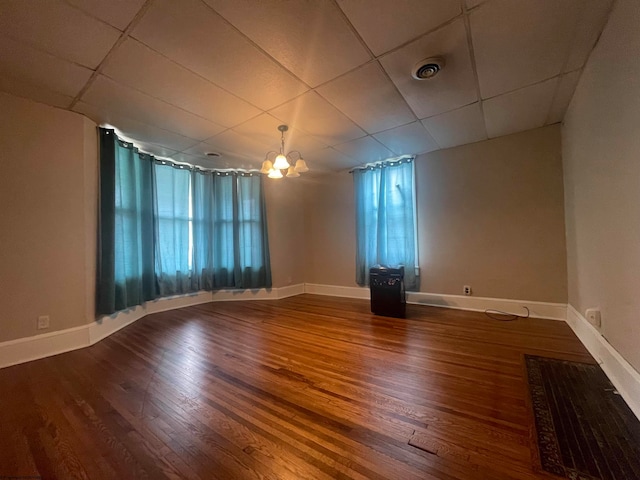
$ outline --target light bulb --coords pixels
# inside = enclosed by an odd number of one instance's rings
[[[273,167],[273,166],[272,162],[268,160],[264,160],[262,164],[262,166],[260,172],[264,174],[268,174],[271,170]]]
[[[274,168],[279,170],[288,169],[290,165],[288,162],[286,157],[281,153],[276,157],[274,162],[273,167]]]
[[[304,159],[302,157],[296,162],[295,167],[295,171],[302,173],[310,171]]]
[[[268,175],[269,178],[273,178],[276,179],[281,178],[283,177],[282,173],[279,169],[273,168],[272,168]]]

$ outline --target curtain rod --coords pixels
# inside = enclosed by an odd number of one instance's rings
[[[355,167],[348,171],[348,173],[352,173],[358,170],[372,170],[376,168],[381,168],[398,165],[402,163],[408,163],[415,160],[416,156],[414,155],[402,155],[397,157],[393,157],[382,161],[369,163],[361,166]]]
[[[205,174],[213,174],[226,176],[235,173],[245,176],[251,176],[260,174],[259,170],[231,169],[222,169],[208,168],[184,163],[180,163],[167,159],[158,158],[151,154],[145,153],[153,158],[153,162],[159,164],[169,166],[173,168],[199,172]]]
[[[220,169],[204,167],[190,164],[185,162],[177,162],[171,159],[163,157],[159,157],[153,154],[140,149],[133,141],[121,138],[113,128],[97,127],[115,135],[117,140],[127,148],[131,147],[137,150],[140,155],[148,155],[154,163],[170,166],[174,168],[196,171],[206,174],[227,175],[231,173],[238,173],[244,176],[251,176],[260,174],[259,169],[248,170],[244,169],[235,169],[231,168],[225,169]]]

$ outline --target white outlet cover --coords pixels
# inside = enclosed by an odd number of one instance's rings
[[[39,316],[38,319],[37,325],[37,329],[45,329],[49,328],[50,323],[50,319],[49,316]]]
[[[586,310],[585,315],[588,322],[597,327],[601,327],[601,314],[600,310],[595,308],[591,308]]]

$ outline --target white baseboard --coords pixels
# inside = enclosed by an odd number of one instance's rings
[[[104,316],[89,324],[54,332],[4,342],[0,342],[0,368],[27,362],[86,347],[92,345],[149,314],[161,312],[198,304],[220,301],[247,300],[275,300],[304,293],[304,283],[277,288],[249,290],[222,290],[211,292],[201,292],[158,299],[110,316]]]
[[[89,345],[89,333],[87,325],[77,327],[38,335],[4,342],[0,343],[0,368],[2,368],[43,358],[74,350],[78,348]]]
[[[352,287],[304,283],[304,293],[340,297],[366,299],[370,299],[370,292],[368,287]]]
[[[275,300],[304,293],[364,299],[370,298],[369,288],[336,286],[316,284],[298,284],[279,288],[254,290],[227,290],[212,292],[205,292],[159,299],[109,317],[104,317],[90,324],[68,329],[0,343],[0,368],[27,362],[90,346],[139,319],[149,314],[215,301],[254,300]],[[409,303],[476,311],[493,309],[522,313],[522,306],[528,306],[532,317],[565,320],[595,359],[600,363],[603,370],[637,417],[640,418],[640,375],[573,306],[564,304],[452,295],[445,295],[416,292],[408,292],[407,297]]]
[[[407,292],[407,303],[475,311],[483,311],[490,309],[504,311],[524,316],[527,312],[521,307],[525,306],[530,309],[530,317],[560,320],[566,320],[566,304],[520,300],[454,295],[437,294],[421,292]],[[343,297],[366,299],[370,299],[370,289],[365,287],[353,287],[312,284],[306,283],[305,288],[305,293]]]
[[[410,303],[473,311],[497,310],[519,315],[524,316],[527,312],[523,307],[529,308],[529,316],[533,318],[540,318],[558,320],[566,320],[566,304],[523,300],[504,299],[498,298],[466,296],[459,295],[436,294],[420,292],[407,292],[407,302]]]
[[[293,285],[278,288],[276,294],[278,299],[280,299],[298,295],[305,293],[305,283]]]
[[[582,314],[569,304],[567,308],[567,322],[577,336],[590,353],[600,365],[602,369],[633,412],[640,420],[640,373],[633,368],[601,334],[594,326],[590,324]]]
[[[188,306],[211,302],[212,300],[211,292],[202,291],[194,293],[162,298],[144,303],[145,304],[128,309],[109,316],[103,316],[88,325],[90,346],[125,327],[149,314],[171,310]]]

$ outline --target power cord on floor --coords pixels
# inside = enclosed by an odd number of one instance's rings
[[[526,316],[519,315],[512,313],[502,311],[493,309],[488,309],[483,312],[490,318],[500,321],[513,321],[518,319],[522,319],[529,318],[530,314],[529,308],[525,306],[522,307],[527,311]],[[496,315],[500,315],[503,317],[494,316]]]

